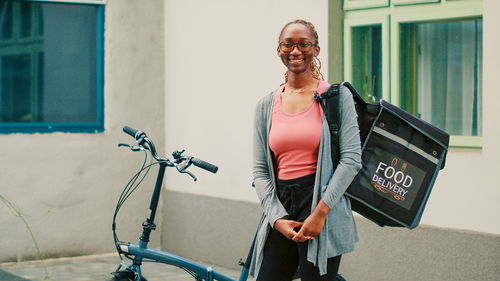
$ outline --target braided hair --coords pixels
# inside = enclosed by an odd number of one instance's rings
[[[304,20],[298,19],[293,21],[286,24],[282,29],[280,33],[279,38],[281,38],[282,34],[286,27],[287,27],[292,24],[301,24],[308,28],[314,37],[315,39],[315,45],[318,45],[319,41],[318,40],[318,34],[314,25],[310,22]],[[314,56],[313,60],[310,65],[311,72],[313,77],[318,80],[324,80],[323,74],[321,72],[321,61],[316,57],[318,56]],[[288,69],[285,73],[285,83],[288,79]]]

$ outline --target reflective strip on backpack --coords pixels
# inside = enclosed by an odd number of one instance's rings
[[[418,147],[412,144],[406,140],[400,137],[382,129],[376,126],[373,128],[373,132],[375,132],[392,140],[406,147],[416,153],[420,155],[433,163],[437,165],[439,163],[439,159],[429,154]]]

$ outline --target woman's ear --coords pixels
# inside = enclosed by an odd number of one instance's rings
[[[314,56],[317,57],[320,53],[320,49],[319,45],[316,45],[314,48]]]

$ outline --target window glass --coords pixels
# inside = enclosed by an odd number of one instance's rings
[[[9,1],[1,1],[0,9],[0,123],[43,123],[58,124],[91,123],[98,127],[101,119],[98,115],[99,98],[97,61],[98,55],[98,11],[100,7],[96,5],[88,5]]]
[[[482,19],[477,19],[470,20],[401,24],[401,104],[404,109],[453,135],[482,136]]]
[[[352,69],[352,83],[367,102],[379,100],[382,96],[382,62],[381,25],[377,25],[371,26],[352,27],[352,59],[353,64]]]

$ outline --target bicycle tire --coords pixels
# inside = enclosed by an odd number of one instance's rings
[[[108,281],[134,281],[135,279],[135,275],[132,271],[127,270],[123,271],[119,271],[113,272],[110,274],[114,276],[112,278],[107,280]]]
[[[113,278],[106,280],[109,281],[134,281],[134,279],[126,278],[121,278],[111,277]]]
[[[342,275],[338,274],[336,276],[336,281],[347,281]]]

